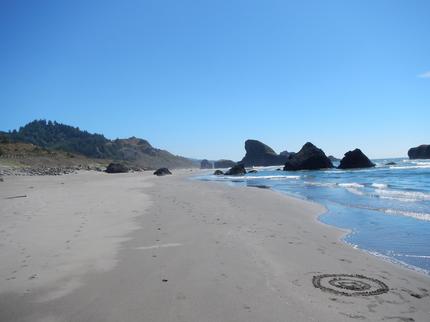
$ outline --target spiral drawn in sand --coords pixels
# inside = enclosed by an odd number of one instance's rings
[[[349,296],[366,296],[379,295],[388,292],[389,290],[388,286],[384,283],[376,279],[356,274],[324,274],[313,277],[313,285],[317,288],[319,288],[323,291],[338,295]]]

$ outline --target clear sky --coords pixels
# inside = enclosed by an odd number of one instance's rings
[[[399,0],[279,1],[226,0],[208,1],[163,0],[109,1],[41,1],[0,0],[0,130],[15,129],[34,119],[49,119],[76,126],[91,132],[103,133],[109,138],[136,136],[147,139],[155,146],[189,157],[217,159],[222,158],[240,159],[243,155],[243,141],[249,137],[261,140],[279,152],[283,150],[296,151],[309,140],[327,152],[341,157],[347,150],[358,147],[371,157],[405,156],[409,147],[430,142],[430,1]]]

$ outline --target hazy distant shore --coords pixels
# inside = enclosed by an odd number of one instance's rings
[[[172,176],[158,178],[147,172],[112,175],[95,172],[81,172],[76,175],[40,177],[7,177],[0,184],[0,321],[282,321],[347,321],[353,319],[376,321],[425,321],[430,313],[428,306],[430,285],[428,276],[385,262],[348,246],[338,240],[344,232],[317,222],[316,216],[325,210],[320,205],[293,198],[268,190],[253,188],[236,188],[221,184],[189,180],[190,170],[180,170]],[[355,276],[334,277],[334,292],[325,281],[329,274],[347,274]],[[377,295],[355,296],[359,291],[372,292],[376,290]],[[390,289],[384,294],[384,284]],[[362,279],[361,274],[371,280]]]

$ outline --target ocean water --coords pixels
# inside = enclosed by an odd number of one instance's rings
[[[197,177],[198,180],[221,181],[232,185],[245,186],[266,187],[298,197],[308,199],[322,204],[327,208],[327,212],[320,216],[319,221],[352,231],[343,238],[344,242],[373,254],[420,271],[430,274],[430,160],[388,159],[372,161],[378,165],[372,169],[341,170],[335,169],[315,171],[277,171],[277,167],[255,168],[259,171],[242,177],[205,175]],[[395,162],[395,165],[385,165],[389,162]]]

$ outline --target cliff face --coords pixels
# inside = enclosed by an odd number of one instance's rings
[[[410,159],[430,159],[430,145],[420,145],[420,146],[412,148],[408,151],[408,155]]]
[[[278,155],[273,149],[261,142],[256,140],[247,140],[245,143],[246,156],[238,163],[246,165],[247,167],[252,166],[266,166],[281,165],[285,163],[289,156],[283,155]]]

